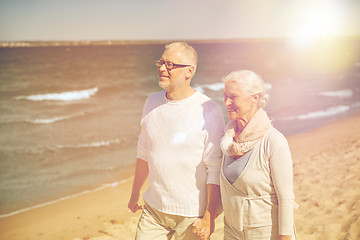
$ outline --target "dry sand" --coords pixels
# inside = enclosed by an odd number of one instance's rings
[[[351,240],[360,239],[360,117],[360,113],[356,116],[338,121],[311,132],[288,138],[292,153],[294,164],[294,184],[296,200],[300,207],[295,210],[295,221],[298,239],[305,240],[339,240],[347,239]],[[85,194],[53,204],[31,210],[12,216],[0,219],[0,239],[7,240],[121,240],[133,239],[140,212],[134,214],[127,212],[127,202],[130,195],[132,179],[113,187]],[[211,240],[223,239],[222,214],[216,221],[217,225]]]

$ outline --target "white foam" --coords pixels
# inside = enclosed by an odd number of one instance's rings
[[[205,87],[213,91],[220,91],[224,89],[224,83],[214,83],[216,84],[211,84],[205,85]]]
[[[82,112],[80,113],[74,114],[66,116],[62,116],[51,118],[43,119],[27,120],[25,121],[35,124],[49,124],[54,123],[59,121],[71,119],[71,118],[81,116],[85,114]]]
[[[40,204],[30,207],[22,209],[6,214],[0,215],[0,218],[4,218],[8,217],[24,212],[35,209],[53,204],[69,199],[74,198],[81,195],[89,193],[96,192],[100,190],[112,187],[116,187],[118,185],[132,180],[134,178],[132,177],[125,179],[120,181],[107,184],[105,184],[93,190],[88,190],[72,195],[60,198],[60,199],[55,200]]]
[[[108,146],[112,144],[117,144],[121,142],[119,139],[113,139],[115,140],[104,141],[100,141],[89,143],[84,144],[70,145],[58,145],[55,147],[60,148],[95,148],[99,147]]]
[[[201,93],[204,93],[204,89],[200,86],[196,86],[192,88],[196,89],[195,90]]]
[[[344,89],[346,90],[331,91],[321,92],[319,95],[331,97],[335,97],[346,98],[352,97],[354,93],[353,92],[353,91],[349,89]]]
[[[197,85],[193,88],[196,90],[202,93],[204,92],[204,89],[208,89],[214,91],[220,91],[224,90],[224,86],[225,87],[223,82],[218,82],[220,83],[208,84]],[[267,90],[271,90],[272,89],[272,85],[270,83],[266,83],[266,86]]]
[[[82,90],[57,93],[51,93],[41,94],[26,96],[20,96],[16,97],[17,100],[21,100],[42,101],[72,101],[76,100],[87,99],[96,94],[98,90],[98,87],[94,87],[96,88]]]
[[[224,83],[220,82],[221,83],[208,84],[204,84],[195,86],[194,89],[202,93],[203,93],[205,88],[208,89],[212,90],[213,91],[220,91],[224,89]]]
[[[350,106],[339,106],[335,107],[332,107],[325,110],[318,111],[314,112],[312,112],[302,115],[290,117],[283,118],[283,120],[293,120],[295,119],[300,120],[304,120],[320,118],[326,117],[343,113],[349,110],[350,110]]]

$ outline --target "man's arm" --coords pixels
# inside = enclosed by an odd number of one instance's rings
[[[216,217],[220,214],[221,204],[220,188],[219,185],[213,184],[207,184],[207,205],[206,210],[203,217],[196,220],[193,225],[193,231],[199,236],[201,240],[205,240],[209,238],[210,236],[214,231],[215,225],[215,221]]]
[[[128,205],[129,210],[130,210],[134,213],[137,211],[142,209],[142,206],[139,206],[138,203],[140,195],[140,190],[148,176],[148,171],[149,173],[148,167],[148,163],[145,161],[139,158],[137,158],[135,173],[131,196]]]
[[[208,131],[208,137],[206,142],[206,146],[204,150],[204,156],[203,160],[207,168],[207,203],[205,212],[203,217],[196,220],[193,224],[193,232],[199,236],[201,240],[206,240],[213,233],[215,226],[215,218],[221,213],[220,208],[222,211],[221,204],[220,188],[219,184],[221,165],[222,153],[220,147],[221,138],[223,137],[224,133],[224,118],[220,106],[213,102],[216,106],[212,109],[208,119],[212,119],[206,123],[206,128]]]

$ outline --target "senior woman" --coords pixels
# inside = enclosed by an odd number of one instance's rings
[[[293,181],[292,161],[289,147],[284,135],[274,128],[264,109],[269,97],[265,83],[257,74],[251,71],[244,70],[232,72],[224,78],[225,87],[224,94],[224,101],[230,121],[227,126],[225,134],[221,142],[221,147],[224,154],[220,183],[225,225],[224,230],[224,240],[240,239],[253,240],[257,239],[286,240],[295,239],[294,234],[293,208],[294,204]]]

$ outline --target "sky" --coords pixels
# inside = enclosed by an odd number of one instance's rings
[[[0,41],[49,41],[110,40],[167,40],[222,39],[267,38],[288,37],[305,39],[323,36],[360,36],[360,0],[212,0],[0,0]]]

